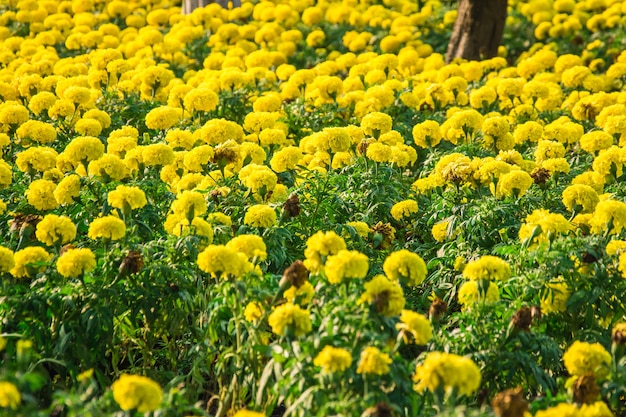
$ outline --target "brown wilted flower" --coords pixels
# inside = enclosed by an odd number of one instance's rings
[[[119,268],[119,272],[122,274],[135,274],[140,272],[144,265],[144,261],[141,252],[135,250],[131,250],[122,261]]]
[[[389,247],[395,238],[395,229],[388,223],[383,223],[379,221],[378,223],[372,226],[371,230],[376,238],[376,234],[380,235],[383,239],[377,245],[375,241],[374,249],[385,249]]]
[[[386,290],[374,294],[372,300],[372,304],[377,313],[383,312],[387,307],[389,303],[390,293],[388,290]]]
[[[291,218],[296,217],[301,213],[300,201],[297,195],[293,194],[284,202],[282,207],[285,214]]]
[[[541,307],[537,305],[533,305],[531,308],[531,314],[532,320],[537,321],[541,320],[542,316],[542,314]]]
[[[429,316],[431,320],[436,321],[438,320],[447,312],[448,306],[446,302],[438,298],[433,300],[430,306],[429,311]]]
[[[535,184],[541,185],[546,183],[547,181],[551,176],[550,171],[544,168],[537,168],[532,171],[530,175],[533,180]]]
[[[590,404],[595,402],[598,398],[600,394],[600,389],[593,374],[586,374],[580,376],[575,382],[573,386],[573,398],[576,403],[581,404]]]
[[[288,283],[292,286],[299,288],[308,280],[309,272],[308,270],[301,260],[296,260],[284,271],[283,276],[280,282],[280,286],[282,287]]]
[[[619,323],[614,326],[612,333],[612,342],[618,345],[626,345],[626,323]]]
[[[528,403],[523,396],[523,391],[521,387],[507,390],[496,394],[492,401],[492,407],[497,417],[523,417],[528,410]]]
[[[381,402],[372,407],[367,408],[360,417],[392,417],[393,413],[391,407],[387,404]]]
[[[71,249],[75,249],[76,247],[74,245],[70,244],[65,244],[61,249],[59,253],[59,255],[63,255],[65,253],[69,250]]]
[[[370,142],[369,141],[364,139],[356,146],[357,153],[361,156],[365,155],[370,144]]]
[[[515,328],[522,331],[529,331],[529,328],[532,322],[532,315],[531,308],[524,306],[515,312],[511,319],[511,321],[514,327]]]
[[[10,232],[15,233],[19,232],[20,236],[26,238],[33,238],[37,224],[42,220],[42,216],[31,214],[25,214],[17,213],[14,217],[10,222]]]
[[[236,161],[239,155],[235,150],[229,147],[225,146],[217,146],[214,151],[213,161],[212,162],[217,164],[220,166],[225,166],[232,162]]]

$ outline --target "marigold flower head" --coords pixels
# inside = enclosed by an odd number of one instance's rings
[[[21,397],[20,393],[18,389],[13,383],[6,381],[0,381],[0,408],[10,408],[14,410],[18,408],[21,403]]]
[[[431,229],[431,233],[434,239],[438,242],[443,242],[449,238],[448,233],[450,222],[444,220],[435,224]]]
[[[88,174],[91,176],[97,177],[102,181],[106,182],[113,181],[119,181],[129,176],[129,170],[127,166],[119,156],[112,154],[105,154],[99,158],[90,162],[87,168]]]
[[[509,279],[511,275],[511,270],[509,264],[500,258],[491,255],[487,255],[479,258],[468,263],[463,271],[463,277],[472,280],[498,280],[503,281]]]
[[[202,111],[206,112],[213,111],[219,103],[219,97],[212,89],[199,87],[188,92],[185,96],[183,101],[185,109],[192,111]]]
[[[52,214],[47,214],[37,225],[36,232],[36,236],[39,241],[49,246],[56,246],[68,243],[74,239],[77,231],[76,227],[69,217]]]
[[[324,268],[326,277],[330,283],[337,284],[348,279],[364,279],[369,269],[368,258],[367,256],[357,251],[340,250],[337,254],[328,256]]]
[[[423,362],[417,365],[413,379],[415,383],[414,388],[418,393],[423,393],[426,389],[434,393],[437,389],[442,388],[446,391],[456,390],[462,395],[471,395],[478,390],[481,380],[481,376],[480,369],[471,359],[453,354],[438,352],[429,352]]]
[[[516,169],[506,173],[502,174],[498,180],[496,188],[496,197],[501,198],[514,195],[515,197],[519,197],[525,194],[526,192],[534,182],[531,176],[525,171]]]
[[[315,293],[315,289],[309,281],[305,281],[304,283],[299,286],[293,285],[283,293],[284,298],[291,303],[298,304],[303,306],[311,302]]]
[[[284,172],[288,170],[292,170],[296,168],[299,163],[302,159],[303,155],[302,151],[298,147],[292,146],[287,146],[274,153],[270,161],[270,165],[273,170],[278,173]]]
[[[584,213],[589,213],[594,211],[596,206],[599,202],[599,198],[597,192],[590,186],[582,184],[575,184],[567,187],[562,194],[562,199],[563,203],[568,210]]]
[[[265,417],[265,414],[261,413],[257,413],[256,411],[252,411],[244,409],[236,412],[233,416],[234,417]]]
[[[134,410],[140,413],[144,413],[157,410],[160,406],[163,396],[161,387],[154,381],[147,377],[136,375],[122,374],[119,379],[112,384],[113,397],[123,411]]]
[[[79,136],[71,141],[65,148],[64,153],[75,165],[81,163],[86,166],[88,162],[100,158],[104,153],[105,147],[101,140],[97,138],[88,136]]]
[[[263,314],[263,307],[259,302],[253,301],[247,304],[244,310],[244,315],[245,319],[249,322],[256,322],[262,318]]]
[[[178,123],[182,117],[182,109],[168,106],[161,106],[153,109],[148,112],[145,117],[145,124],[149,129],[162,130],[166,130],[172,127]]]
[[[198,267],[203,271],[209,273],[214,277],[229,278],[227,277],[240,278],[246,273],[252,271],[252,266],[246,258],[245,254],[241,254],[235,249],[221,245],[208,245],[198,256],[197,261]]]
[[[245,254],[247,259],[251,261],[255,259],[259,261],[264,261],[267,257],[267,249],[262,237],[257,235],[243,234],[245,235],[240,235],[233,238],[226,243],[226,247],[234,249],[239,252]]]
[[[96,266],[96,259],[94,254],[89,248],[81,248],[79,249],[70,249],[62,253],[62,254],[57,261],[57,270],[62,276],[75,278],[94,269]]]
[[[349,368],[352,363],[352,357],[349,351],[342,348],[336,348],[327,344],[313,360],[314,365],[322,368],[322,373],[331,374],[342,372]]]
[[[360,126],[365,134],[372,137],[377,138],[382,134],[387,132],[391,130],[392,126],[392,117],[384,113],[378,112],[371,112],[363,117],[361,120]]]
[[[4,247],[5,246],[0,246],[0,272],[3,273],[9,272],[13,268],[15,264],[14,257],[14,252],[8,248]]]
[[[267,167],[263,165],[253,164],[248,164],[239,171],[239,178],[243,185],[249,188],[254,192],[264,195],[271,191],[273,191],[277,184],[278,180],[277,175]]]
[[[56,166],[57,153],[54,149],[47,147],[31,147],[17,154],[15,162],[19,170],[26,173],[32,173],[33,170],[39,172],[44,172],[53,168]]]
[[[391,210],[391,214],[394,219],[398,221],[406,217],[410,217],[413,213],[414,214],[418,212],[418,205],[416,201],[411,199],[409,199],[397,203],[392,206]]]
[[[268,205],[260,204],[251,206],[247,209],[244,218],[244,224],[254,227],[258,227],[267,228],[271,227],[276,224],[277,217],[274,209]]]
[[[546,286],[548,290],[544,296],[540,301],[541,313],[548,314],[555,312],[565,312],[567,308],[566,304],[571,294],[567,284],[560,282],[554,282],[556,283],[551,283]]]
[[[382,314],[389,317],[399,315],[405,306],[405,299],[403,293],[402,288],[398,282],[389,280],[388,278],[382,275],[377,275],[370,281],[364,285],[365,291],[358,300],[358,304],[366,303],[370,304],[372,309],[378,313]]]
[[[380,376],[389,373],[389,365],[391,365],[392,361],[388,354],[381,352],[378,348],[369,346],[365,348],[361,353],[357,369],[357,374],[374,375],[378,375]]]
[[[28,203],[37,209],[42,211],[55,209],[58,205],[54,193],[56,186],[52,181],[43,179],[32,181],[26,192]]]
[[[269,324],[275,334],[282,336],[289,334],[298,337],[310,332],[312,329],[311,321],[309,312],[290,302],[288,302],[278,306],[273,310],[268,319]]]
[[[430,322],[427,317],[422,314],[417,313],[410,310],[403,310],[400,316],[400,323],[396,324],[396,329],[402,331],[411,335],[411,342],[420,345],[426,345],[432,337],[432,327]],[[405,333],[404,337],[406,342],[408,340]]]
[[[442,138],[440,126],[436,121],[431,120],[427,120],[423,122],[415,125],[412,130],[412,134],[414,141],[415,145],[424,148],[433,148],[439,144]]]
[[[55,141],[57,137],[56,129],[51,125],[41,121],[33,120],[29,120],[19,126],[16,132],[18,138],[26,143],[29,141],[42,144],[50,143]]]
[[[587,374],[593,374],[597,380],[602,380],[609,376],[611,364],[611,355],[600,343],[591,343],[575,341],[563,355],[563,360],[566,368],[571,376],[581,376]]]
[[[485,293],[479,286],[479,282],[476,280],[471,280],[462,284],[458,291],[458,301],[465,308],[471,308],[475,303],[482,302],[490,303],[499,301],[500,297],[499,293],[499,289],[496,283],[492,281],[487,281],[489,284]]]
[[[319,270],[324,264],[329,255],[335,255],[341,251],[347,249],[345,241],[333,231],[325,232],[319,231],[307,239],[304,255],[306,259],[304,263],[307,269],[314,272]]]
[[[592,233],[600,234],[602,233],[615,234],[619,234],[626,225],[626,204],[620,201],[610,200],[603,200],[597,204],[593,213],[593,216],[590,221],[591,229]]]
[[[126,234],[126,227],[124,221],[112,215],[101,217],[93,220],[88,229],[88,237],[93,240],[100,238],[112,240],[119,240]]]
[[[14,253],[14,265],[10,272],[15,278],[29,277],[46,269],[46,265],[40,265],[49,262],[52,256],[44,249],[40,247],[27,247]]]
[[[427,268],[423,259],[418,255],[407,250],[403,249],[398,251],[392,252],[385,260],[383,264],[383,269],[388,278],[394,281],[401,281],[406,282],[407,285],[414,287],[423,282],[427,274]]]
[[[583,415],[578,407],[574,404],[564,403],[557,404],[559,405],[542,410],[537,411],[535,417],[580,417]]]
[[[544,209],[537,209],[527,216],[518,233],[520,240],[524,241],[530,239],[535,244],[540,244],[548,242],[559,234],[567,234],[575,229],[572,225],[563,215],[556,213],[552,213]]]

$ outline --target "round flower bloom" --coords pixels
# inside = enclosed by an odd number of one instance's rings
[[[599,202],[596,206],[592,217],[590,221],[591,229],[592,233],[600,234],[606,232],[610,234],[619,234],[626,224],[626,203],[612,200],[605,200]]]
[[[162,402],[162,390],[158,383],[147,377],[136,375],[122,374],[119,379],[112,384],[113,397],[123,411],[134,410],[140,413],[144,413],[157,410]]]
[[[392,253],[386,258],[383,264],[383,269],[388,278],[394,281],[405,281],[409,286],[414,287],[422,283],[427,275],[427,268],[423,259],[418,255],[407,250],[403,249]]]
[[[268,319],[269,324],[275,334],[282,336],[289,334],[298,337],[304,335],[312,330],[310,315],[308,311],[301,308],[301,307],[290,302],[288,302],[278,306],[273,310]]]
[[[23,141],[30,141],[42,144],[53,142],[57,139],[57,134],[54,126],[44,122],[35,120],[29,120],[22,124],[16,131],[17,137]]]
[[[262,227],[267,228],[273,226],[276,222],[277,218],[276,213],[274,209],[268,205],[258,204],[260,205],[253,205],[248,208],[244,217],[244,224],[249,225],[253,227]]]
[[[392,362],[392,359],[385,353],[381,352],[378,348],[369,346],[365,348],[361,353],[356,373],[366,375],[371,374],[380,376],[389,373],[389,366]]]
[[[347,248],[345,241],[333,231],[325,232],[319,231],[307,239],[306,246],[304,253],[305,259],[304,264],[309,271],[315,272],[321,269],[329,255],[336,255],[339,251],[348,249]]]
[[[36,225],[36,236],[39,241],[49,246],[53,246],[65,244],[71,241],[75,238],[77,230],[76,227],[69,217],[52,214],[48,214]]]
[[[511,275],[511,270],[509,265],[506,261],[494,256],[486,255],[488,256],[483,256],[476,260],[471,261],[468,263],[463,271],[463,277],[472,280],[498,280],[503,281],[509,279]]]
[[[472,305],[481,301],[488,302],[495,302],[500,299],[498,286],[493,282],[489,281],[489,285],[486,294],[481,294],[478,285],[478,281],[472,280],[464,283],[458,290],[458,299],[460,304],[469,309]]]
[[[90,176],[99,177],[99,179],[105,182],[114,181],[119,181],[129,176],[129,171],[128,167],[120,157],[116,155],[106,153],[99,158],[90,162],[87,168],[88,173]]]
[[[226,248],[231,248],[245,255],[247,259],[251,261],[255,259],[263,262],[267,257],[267,252],[266,245],[262,237],[255,235],[245,234],[234,237],[226,243]]]
[[[273,191],[277,184],[278,179],[275,173],[267,167],[263,165],[253,164],[248,164],[239,171],[239,178],[243,185],[249,188],[254,192],[264,195],[271,191]]]
[[[358,300],[358,304],[366,303],[370,304],[372,309],[378,313],[382,314],[389,317],[399,315],[405,307],[405,300],[402,289],[398,282],[390,280],[383,275],[377,275],[372,280],[365,284],[365,291]]]
[[[586,416],[589,414],[581,414],[581,410],[574,404],[565,403],[561,403],[553,407],[548,408],[544,410],[538,410],[534,417],[577,417]]]
[[[151,110],[146,114],[145,123],[147,128],[157,130],[165,130],[170,128],[177,124],[182,117],[182,109],[168,106],[161,106]]]
[[[58,205],[54,193],[56,186],[51,180],[40,179],[32,182],[29,186],[26,192],[26,196],[29,204],[41,211],[55,209]]]
[[[4,247],[5,246],[0,246],[0,273],[4,273],[8,272],[13,268],[15,264],[14,257],[14,252],[8,248]]]
[[[184,191],[177,195],[176,199],[172,204],[171,208],[174,213],[185,215],[188,219],[192,219],[207,212],[207,204],[204,197],[201,193],[194,191]]]
[[[244,315],[245,319],[249,322],[256,322],[262,318],[263,314],[263,307],[259,302],[253,301],[247,304],[244,310]]]
[[[0,408],[10,408],[16,410],[19,406],[21,402],[21,397],[20,393],[18,389],[15,385],[10,382],[2,381],[0,384]]]
[[[533,183],[533,179],[526,171],[520,170],[512,170],[512,171],[502,174],[498,180],[496,188],[496,197],[501,198],[513,195],[519,197],[526,193],[526,192]]]
[[[86,168],[88,162],[100,158],[104,153],[105,147],[101,140],[97,138],[88,136],[81,136],[74,139],[65,147],[64,154],[71,161],[76,164],[82,163]]]
[[[478,390],[481,380],[481,376],[480,369],[471,359],[453,354],[438,352],[429,352],[426,357],[423,363],[417,365],[413,379],[415,383],[414,388],[418,393],[422,393],[427,389],[434,393],[438,389],[442,388],[448,392],[456,389],[460,394],[469,396]]]
[[[576,184],[568,187],[562,192],[562,199],[563,203],[568,210],[584,213],[590,213],[594,211],[599,201],[598,193],[590,186],[582,184]]]
[[[324,268],[326,277],[330,283],[335,284],[341,283],[343,280],[352,279],[363,279],[367,274],[369,268],[367,256],[357,251],[340,250],[337,254],[328,256]]]
[[[266,415],[262,413],[252,411],[244,409],[243,409],[236,412],[233,417],[266,417]]]
[[[73,203],[75,198],[79,197],[80,193],[80,177],[76,174],[72,174],[65,177],[58,183],[53,193],[54,197],[59,205],[69,204]]]
[[[438,242],[444,242],[448,237],[448,231],[450,223],[447,221],[441,221],[433,226],[431,230],[431,233],[434,239]]]
[[[18,168],[21,172],[30,173],[32,170],[40,172],[44,172],[53,168],[56,166],[57,153],[54,149],[47,147],[31,147],[17,154],[15,162]]]
[[[169,214],[164,224],[164,227],[167,232],[176,236],[187,236],[192,235],[206,237],[205,243],[211,243],[213,240],[214,234],[212,225],[200,217],[196,217],[192,219],[191,224],[184,214]],[[203,245],[200,249],[204,249]]]
[[[295,304],[304,305],[308,304],[312,300],[315,293],[315,289],[309,281],[305,281],[299,288],[293,285],[287,290],[283,294],[284,298],[290,302]]]
[[[537,209],[527,216],[518,233],[520,240],[524,241],[531,238],[534,244],[539,244],[546,243],[559,234],[566,234],[575,229],[563,215],[555,213],[551,213],[547,210],[543,209]]]
[[[224,278],[231,277],[238,278],[242,276],[246,273],[252,271],[252,266],[247,260],[245,255],[238,252],[234,249],[221,245],[208,245],[198,256],[197,261],[198,267],[203,271],[211,274],[212,277],[220,277]]]
[[[606,403],[600,400],[595,402],[591,404],[582,404],[580,407],[580,415],[587,417],[614,417],[613,413],[606,404]]]
[[[37,264],[46,264],[51,259],[51,255],[41,247],[27,247],[14,253],[14,266],[9,272],[16,278],[28,277],[34,274],[45,270],[46,266]]]
[[[389,132],[391,130],[393,122],[391,116],[384,113],[378,112],[371,112],[363,117],[361,121],[360,126],[365,134],[366,135],[373,137],[376,139],[382,134]]]
[[[270,168],[277,173],[285,172],[286,171],[295,169],[303,157],[302,151],[298,147],[292,146],[287,146],[274,153],[270,161]]]
[[[422,148],[432,148],[438,145],[442,139],[442,135],[441,130],[439,124],[435,121],[431,120],[427,120],[414,126],[412,130],[412,133],[415,145],[416,145]]]
[[[421,345],[425,345],[432,339],[432,327],[430,322],[427,317],[422,314],[417,313],[410,310],[403,310],[400,316],[400,323],[396,323],[396,329],[405,333],[404,337],[407,342],[407,338],[406,334],[410,334],[412,336],[411,341],[416,344]]]
[[[391,146],[376,142],[372,142],[367,147],[366,153],[366,157],[376,162],[388,162],[392,160],[393,154],[393,150]]]
[[[349,351],[342,348],[337,348],[327,345],[322,350],[313,360],[314,365],[322,368],[322,373],[331,374],[342,372],[350,367],[352,363],[352,357]]]
[[[4,161],[5,160],[0,159],[0,189],[4,188],[12,183],[12,169],[10,165]]]
[[[540,301],[541,313],[548,314],[555,312],[565,312],[567,308],[566,304],[571,294],[566,284],[560,282],[558,283],[553,283],[546,285],[549,290],[545,296]]]
[[[145,146],[142,150],[141,155],[143,159],[143,163],[148,166],[168,165],[174,162],[175,156],[173,149],[169,145],[162,143],[156,143]]]
[[[405,217],[411,217],[411,215],[418,212],[418,205],[416,201],[411,199],[409,199],[397,203],[392,206],[391,210],[391,214],[394,219],[398,221]]]
[[[580,140],[580,145],[582,149],[592,154],[594,154],[599,151],[610,148],[614,143],[614,138],[609,134],[603,131],[599,130],[587,133],[582,136]]]
[[[85,119],[81,119],[76,122],[74,126],[74,130],[81,135],[86,136],[98,136],[102,131],[102,126],[98,120],[92,119],[87,118]]]
[[[123,211],[124,212],[144,207],[147,203],[145,193],[140,188],[133,186],[118,185],[116,189],[108,193],[107,200],[110,205]]]
[[[88,231],[88,237],[95,240],[96,239],[101,238],[113,240],[119,240],[126,234],[126,227],[124,221],[112,215],[105,216],[95,219],[90,225]]]
[[[57,270],[62,276],[75,278],[80,276],[85,273],[89,272],[96,267],[96,259],[94,254],[89,248],[82,248],[78,249],[70,249],[61,254],[57,261]]]
[[[190,111],[203,111],[207,112],[212,111],[216,108],[219,103],[219,97],[212,89],[199,87],[188,92],[185,96],[183,102],[184,108]]]
[[[20,125],[28,121],[29,117],[29,113],[27,108],[22,105],[15,102],[8,102],[3,104],[0,108],[0,122],[4,124],[11,125]]]
[[[563,360],[566,368],[571,376],[581,376],[587,374],[593,374],[596,380],[603,380],[609,375],[611,366],[611,355],[600,343],[591,343],[575,341],[563,355]]]

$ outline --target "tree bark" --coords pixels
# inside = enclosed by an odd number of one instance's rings
[[[223,8],[227,8],[229,0],[183,0],[183,14],[190,14],[194,9],[207,6],[207,5],[212,3],[216,3],[220,4]],[[232,0],[233,7],[241,7],[241,0]]]
[[[507,0],[459,0],[458,12],[445,60],[449,62],[456,58],[461,58],[472,60],[488,59],[496,56],[502,39],[507,13]]]

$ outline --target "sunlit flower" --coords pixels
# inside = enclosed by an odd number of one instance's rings
[[[94,240],[100,238],[112,240],[118,240],[125,236],[126,228],[124,221],[112,215],[97,218],[90,223],[88,231],[88,237]]]
[[[111,387],[114,399],[123,411],[134,410],[140,413],[144,413],[157,410],[160,406],[163,396],[161,387],[156,382],[149,378],[137,375],[122,374],[119,379],[114,382]]]
[[[406,217],[411,217],[411,215],[418,212],[418,205],[415,200],[409,199],[410,200],[405,200],[397,203],[392,206],[391,210],[391,214],[394,219],[399,221]]]
[[[410,310],[403,310],[400,316],[400,323],[396,324],[396,329],[409,334],[412,336],[409,341],[405,333],[405,340],[419,345],[426,345],[432,337],[432,327],[430,322],[427,317],[422,314],[417,313]]]
[[[365,254],[355,251],[341,250],[334,255],[328,256],[324,267],[326,277],[330,283],[337,284],[348,279],[364,279],[369,269],[368,258]]]
[[[361,353],[356,373],[369,375],[369,374],[382,376],[389,373],[390,368],[389,367],[392,363],[392,359],[385,353],[381,352],[378,348],[369,346],[365,348]]]
[[[29,247],[19,250],[14,253],[14,265],[10,272],[15,278],[22,278],[31,276],[46,269],[46,264],[53,256],[40,247],[32,246],[34,247]]]
[[[405,282],[408,285],[412,287],[416,286],[423,282],[427,274],[427,270],[425,262],[419,255],[404,249],[391,253],[385,260],[383,264],[383,268],[388,278],[395,281]]]
[[[373,311],[389,317],[399,315],[402,311],[405,305],[405,300],[402,289],[397,281],[392,281],[382,275],[378,275],[364,285],[365,291],[358,300],[358,304],[366,303],[370,304]]]
[[[611,366],[611,355],[600,343],[590,343],[578,341],[574,342],[563,355],[563,362],[570,375],[575,376],[579,376],[587,374],[593,374],[597,380],[603,380],[609,375]]]
[[[253,227],[258,227],[267,228],[273,226],[276,222],[277,218],[276,213],[274,209],[268,205],[259,204],[251,206],[247,209],[244,218],[244,224],[249,225]]]
[[[82,248],[78,249],[70,249],[62,253],[57,262],[57,269],[60,274],[65,277],[78,277],[83,274],[92,270],[96,267],[96,259],[94,254],[89,248]]]
[[[434,393],[439,389],[449,392],[453,390],[457,390],[459,394],[469,396],[478,390],[481,380],[481,374],[479,368],[471,359],[453,354],[438,352],[429,352],[423,362],[417,365],[413,379],[415,383],[414,389],[419,393],[429,390]]]
[[[281,336],[288,335],[292,335],[298,337],[310,332],[312,329],[310,314],[307,310],[302,309],[300,306],[288,302],[278,306],[273,310],[268,319],[268,322],[274,333]]]
[[[36,236],[39,241],[49,246],[57,246],[68,243],[74,239],[77,231],[76,227],[69,217],[52,214],[48,214],[37,224],[36,231]]]
[[[342,372],[350,367],[352,363],[352,356],[347,350],[327,345],[318,354],[313,361],[314,365],[322,368],[322,373],[331,374]]]

